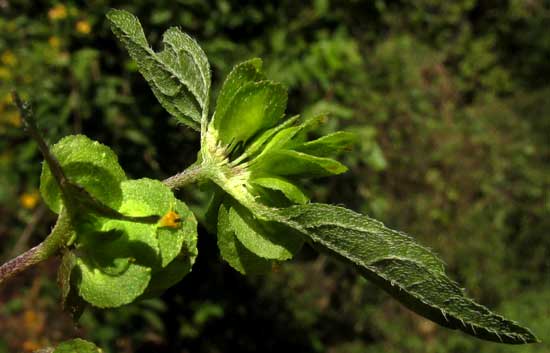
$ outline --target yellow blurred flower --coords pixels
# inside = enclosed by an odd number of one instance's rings
[[[55,36],[51,36],[50,38],[49,36],[48,42],[49,44],[52,48],[57,49],[60,47],[61,42],[59,38],[60,37]]]
[[[62,4],[58,4],[52,8],[48,11],[48,17],[52,20],[59,20],[63,19],[67,17],[67,11],[66,7]]]
[[[12,96],[10,93],[7,93],[4,97],[2,101],[5,105],[11,105],[13,101]]]
[[[5,114],[6,118],[5,121],[15,127],[20,127],[21,125],[21,120],[18,112],[14,111]]]
[[[31,192],[22,194],[19,199],[21,206],[27,209],[33,209],[38,203],[40,199],[40,197],[38,191],[33,191]]]
[[[9,50],[8,50],[4,52],[0,58],[0,60],[4,65],[9,66],[13,66],[17,63],[17,59],[15,55]]]
[[[82,34],[89,34],[91,31],[91,27],[90,23],[85,20],[79,20],[81,21],[77,21],[75,27],[77,32],[81,33]]]
[[[0,67],[0,79],[9,80],[7,79],[11,78],[11,73],[8,69],[4,67]]]

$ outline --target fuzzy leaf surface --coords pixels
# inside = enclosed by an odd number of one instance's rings
[[[94,197],[106,205],[115,209],[119,207],[122,197],[119,185],[121,181],[126,180],[126,176],[119,164],[116,154],[108,147],[83,135],[71,135],[62,139],[52,147],[52,153],[58,160],[68,179],[84,187]],[[59,213],[62,203],[61,191],[48,165],[44,162],[40,180],[40,192],[45,202],[52,211]]]
[[[300,188],[291,182],[283,178],[279,177],[264,177],[260,178],[252,179],[251,183],[265,188],[273,190],[277,190],[281,192],[291,201],[298,204],[303,204],[308,203],[309,199]]]
[[[251,165],[250,170],[259,177],[269,175],[291,176],[310,177],[320,177],[344,173],[348,168],[334,159],[322,157],[318,157],[292,150],[282,150],[276,150],[265,154],[258,162]]]
[[[181,220],[177,227],[161,227],[157,224],[151,224],[122,220],[101,218],[92,223],[86,230],[81,231],[77,240],[80,257],[77,264],[81,279],[77,285],[80,295],[88,302],[99,307],[114,307],[129,303],[144,294],[153,274],[160,273],[177,258],[181,261],[181,272],[176,273],[175,268],[171,266],[169,279],[156,281],[152,290],[161,291],[188,273],[196,255],[196,229],[197,223],[192,213],[181,201],[176,200],[169,188],[159,181],[148,179],[123,181],[120,185],[122,192],[122,201],[119,211],[136,216],[156,215],[160,216],[169,212],[177,212]]]
[[[214,124],[217,125],[217,120],[224,116],[230,106],[233,99],[241,87],[248,83],[255,82],[265,79],[264,75],[261,72],[262,60],[258,58],[255,58],[236,65],[228,75],[222,86],[216,102],[216,107],[214,115]]]
[[[262,274],[270,271],[272,267],[272,261],[268,260],[257,255],[247,249],[236,237],[229,218],[229,212],[230,208],[226,203],[221,203],[218,213],[218,230],[217,234],[218,240],[218,246],[221,256],[229,265],[242,274]]]
[[[325,157],[333,155],[341,151],[349,150],[353,144],[357,142],[357,135],[349,132],[339,131],[308,142],[294,148],[297,151],[312,155],[319,157]]]
[[[296,205],[277,212],[282,222],[294,228],[310,238],[316,245],[357,268],[365,277],[381,287],[410,309],[446,327],[461,330],[476,337],[492,341],[518,344],[538,341],[532,332],[516,323],[504,318],[466,297],[462,289],[445,275],[443,263],[432,252],[416,243],[411,237],[388,228],[378,221],[344,208],[323,204]]]
[[[170,28],[165,32],[163,37],[164,49],[157,53],[150,48],[140,23],[135,16],[125,11],[112,9],[107,15],[113,32],[126,48],[132,58],[137,64],[140,72],[148,82],[153,92],[163,107],[179,121],[196,130],[200,129],[201,121],[206,119],[208,113],[209,95],[211,80],[210,68],[205,54],[198,44],[190,37],[176,28]]]
[[[227,145],[247,141],[258,132],[273,126],[282,118],[286,108],[287,98],[287,91],[281,84],[270,81],[261,81],[257,82],[249,82],[238,89],[225,111],[224,115],[218,114],[214,121],[214,128],[218,131],[219,139]]]
[[[303,243],[303,239],[300,235],[295,233],[290,229],[274,222],[267,222],[256,219],[249,210],[233,202],[229,210],[229,222],[238,240],[250,251],[263,258],[274,260],[289,260],[300,249]]]

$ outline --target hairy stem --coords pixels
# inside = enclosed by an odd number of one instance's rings
[[[199,180],[204,178],[207,172],[207,168],[201,164],[194,164],[190,166],[190,167],[183,171],[164,180],[163,179],[163,183],[171,189],[178,189],[180,188],[198,181]]]
[[[62,210],[56,224],[48,237],[41,243],[22,254],[0,266],[0,285],[5,281],[20,272],[34,265],[47,259],[55,254],[66,243],[73,231],[69,216],[64,208]]]

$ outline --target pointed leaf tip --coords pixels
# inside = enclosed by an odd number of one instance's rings
[[[386,227],[380,222],[341,207],[323,204],[308,204],[295,206],[280,210],[277,215],[282,223],[287,224],[310,238],[317,246],[357,268],[367,278],[385,290],[410,309],[446,327],[463,331],[478,338],[503,343],[518,344],[539,342],[536,336],[528,329],[491,311],[483,306],[466,297],[460,287],[445,275],[443,263],[432,252],[416,243],[411,237]]]

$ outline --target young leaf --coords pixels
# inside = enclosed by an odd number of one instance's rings
[[[291,230],[274,222],[266,222],[255,219],[250,211],[234,202],[229,209],[229,222],[238,240],[249,250],[255,254],[263,258],[275,260],[289,260],[300,249],[303,243],[302,237]]]
[[[209,65],[206,56],[198,44],[190,37],[176,28],[171,28],[164,33],[163,40],[165,47],[162,52],[156,53],[150,48],[140,23],[135,16],[125,11],[112,9],[107,15],[113,32],[124,45],[131,56],[136,62],[141,73],[147,81],[158,100],[167,111],[181,122],[199,131],[202,120],[206,119],[208,115],[209,95],[211,76]]]
[[[335,160],[330,158],[318,157],[291,150],[277,150],[265,154],[259,161],[251,164],[250,169],[254,174],[259,176],[270,175],[290,176],[313,177],[319,177],[340,174],[347,171],[347,167]]]
[[[231,101],[224,115],[218,114],[213,122],[214,128],[218,131],[219,139],[227,145],[241,142],[245,142],[261,130],[267,129],[275,125],[283,116],[287,101],[287,90],[280,84],[269,81],[260,81],[247,83],[238,90]]]
[[[120,205],[121,199],[120,182],[126,179],[126,175],[118,163],[118,158],[111,149],[82,135],[71,135],[62,139],[52,147],[52,152],[59,162],[68,179],[82,186],[95,198],[106,205],[115,209]],[[59,213],[62,202],[62,198],[60,189],[46,162],[43,166],[40,181],[40,191],[44,200],[52,211]]]
[[[279,177],[264,177],[260,178],[252,179],[250,183],[266,188],[280,191],[291,201],[298,204],[303,204],[308,203],[309,199],[303,192],[300,188],[291,182],[283,178]]]
[[[229,265],[242,274],[261,274],[269,272],[272,267],[272,261],[260,257],[245,248],[236,237],[229,218],[229,206],[223,203],[220,206],[218,213],[218,230],[217,234],[218,240],[218,247],[222,257]]]
[[[258,154],[264,152],[263,146],[282,130],[287,128],[293,125],[299,119],[299,115],[295,115],[281,123],[272,128],[268,129],[252,140],[246,148],[243,154],[232,163],[237,164],[246,158],[252,158]]]
[[[262,60],[258,58],[255,58],[236,65],[229,74],[223,84],[217,99],[215,112],[213,117],[214,125],[218,126],[217,120],[224,116],[232,101],[239,89],[246,84],[252,82],[256,82],[265,79],[265,78],[261,72]]]
[[[443,264],[437,257],[405,234],[387,228],[382,223],[344,208],[322,204],[310,204],[290,207],[279,211],[278,215],[283,223],[294,228],[310,238],[316,245],[358,268],[363,275],[381,287],[410,309],[446,327],[458,329],[482,339],[500,342],[518,344],[538,341],[536,337],[527,329],[494,313],[464,296],[463,290],[445,275]]]
[[[319,157],[325,157],[333,155],[341,151],[349,150],[353,144],[357,142],[357,135],[349,132],[339,131],[308,142],[293,148],[297,151]]]

